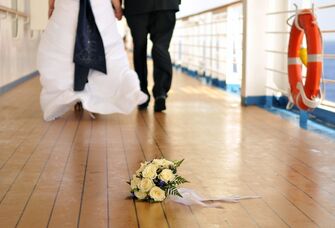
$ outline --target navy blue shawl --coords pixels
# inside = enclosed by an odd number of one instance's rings
[[[74,91],[82,91],[88,81],[89,70],[91,69],[99,71],[105,74],[107,74],[106,60],[104,46],[102,38],[98,28],[96,24],[93,12],[91,5],[90,0],[80,0],[80,5],[76,37],[74,55],[75,70],[74,75]]]

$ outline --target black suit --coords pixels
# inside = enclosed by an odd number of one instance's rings
[[[126,15],[130,15],[146,13],[155,11],[168,10],[173,10],[178,11],[179,9],[179,5],[181,0],[125,0],[125,13]]]
[[[125,14],[133,37],[134,47],[134,65],[141,84],[141,90],[146,93],[149,94],[147,86],[148,86],[147,77],[147,37],[150,33],[150,38],[153,44],[152,52],[152,56],[154,64],[154,83],[153,94],[155,98],[167,97],[167,94],[170,89],[172,80],[172,65],[169,50],[168,52],[176,21],[176,13],[179,9],[180,0],[125,0]]]

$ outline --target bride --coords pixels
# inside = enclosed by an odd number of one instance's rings
[[[147,101],[147,96],[140,91],[138,78],[135,72],[130,69],[126,52],[121,38],[117,31],[116,19],[122,19],[122,12],[120,0],[112,0],[113,6],[109,0],[49,0],[49,23],[42,37],[38,53],[38,68],[41,75],[40,80],[42,85],[41,102],[44,119],[48,122],[59,117],[69,110],[75,105],[90,112],[103,114],[120,113],[129,114],[136,106]]]

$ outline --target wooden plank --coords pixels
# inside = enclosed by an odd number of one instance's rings
[[[334,197],[325,191],[321,191],[316,193],[308,188],[314,184],[303,176],[288,167],[284,165],[280,168],[280,162],[268,154],[273,154],[271,148],[268,148],[266,153],[258,153],[252,157],[246,156],[245,163],[261,174],[260,176],[266,176],[265,180],[277,190],[281,191],[286,198],[315,222],[321,226],[328,226],[335,223],[333,212],[334,205],[333,202]],[[261,128],[252,129],[253,134],[257,135],[257,137],[262,138],[265,130]],[[292,180],[292,176],[296,177],[297,179]],[[272,133],[267,133],[270,138]],[[274,137],[278,136],[278,133],[271,137]],[[309,184],[305,186],[301,184]],[[250,147],[249,150],[253,150]]]
[[[2,110],[0,116],[0,169],[6,163],[19,147],[32,132],[35,129],[40,127],[47,124],[42,121],[34,118],[29,118],[29,113],[39,113],[40,109],[39,105],[33,105],[36,101],[31,101],[31,96],[34,96],[34,94],[29,94],[30,90],[24,90],[24,88],[19,91],[28,91],[21,96],[14,94],[3,101],[2,101],[4,96],[5,98],[7,94],[0,96]]]
[[[304,142],[297,138],[297,140],[291,139],[279,148],[275,147],[271,147],[270,143],[263,144],[267,151],[266,155],[270,155],[277,159],[278,163],[276,164],[282,168],[282,169],[287,168],[292,169],[292,175],[298,175],[301,181],[309,182],[307,183],[312,186],[314,181],[316,183],[320,183],[317,187],[330,194],[335,194],[335,181],[331,177],[323,172],[318,171],[315,167],[320,163],[316,162],[311,165],[309,165],[300,158],[310,157],[309,160],[314,159],[314,151],[307,147],[303,149],[296,146],[296,144],[300,144]],[[286,121],[273,127],[274,131],[270,132],[271,138],[275,137],[279,140],[287,140],[286,134],[278,134],[282,131],[276,130],[281,126],[286,126],[287,125]],[[335,149],[335,144],[331,145],[327,139],[326,142],[320,143],[319,150],[320,148],[320,154],[322,150],[331,150]],[[304,155],[298,157],[294,154],[300,153],[302,150]],[[257,130],[261,132],[265,128],[261,126]],[[269,120],[269,125],[273,122],[279,122],[276,120]],[[331,154],[326,157],[335,157]],[[272,119],[277,117],[268,116]],[[282,153],[288,151],[291,153]],[[331,162],[327,165],[331,166]],[[306,133],[303,130],[302,133]],[[290,179],[290,176],[286,177]],[[288,125],[290,128],[292,126]],[[313,198],[316,196],[312,196]],[[303,185],[300,186],[304,187]]]
[[[2,169],[5,165],[15,154],[22,144],[29,138],[31,134],[34,134],[34,129],[46,128],[42,125],[47,125],[39,121],[40,122],[33,120],[28,120],[30,121],[25,121],[23,124],[17,125],[13,131],[14,132],[10,132],[6,131],[7,138],[1,138],[0,147],[0,151],[2,152],[0,155],[0,169]]]
[[[120,116],[120,125],[123,143],[126,155],[126,158],[129,170],[129,173],[133,174],[139,167],[140,162],[145,160],[145,157],[141,148],[138,141],[135,130],[131,123],[127,117]],[[140,227],[169,227],[169,225],[161,203],[150,204],[142,202],[136,202],[136,207],[139,224]]]
[[[92,128],[92,123],[90,117],[85,113],[81,121],[71,152],[70,156],[66,165],[62,180],[57,193],[48,223],[48,227],[76,227],[79,223],[79,217],[82,198],[84,182],[85,182],[85,175],[87,167],[89,146],[91,142]]]
[[[41,142],[28,159],[24,164],[19,174],[16,178],[14,183],[10,187],[4,196],[0,204],[0,227],[11,227],[15,226],[23,211],[27,201],[29,200],[30,196],[36,185],[45,167],[46,163],[50,158],[53,148],[56,144],[58,138],[62,132],[65,124],[65,120],[59,120],[54,123]]]
[[[98,116],[98,120],[92,121],[92,134],[89,147],[88,156],[88,160],[86,164],[85,178],[84,180],[82,198],[79,217],[78,226],[90,228],[91,227],[108,227],[108,202],[107,179],[107,168],[106,164],[107,148],[107,122],[105,117]]]
[[[4,161],[0,170],[0,177],[1,175],[0,184],[0,204],[2,201],[6,194],[10,189],[16,180],[23,172],[23,170],[27,163],[33,155],[43,143],[43,141],[47,136],[48,132],[51,131],[50,125],[45,125],[35,129],[25,140],[22,144],[20,144],[18,148],[14,149],[14,150],[8,159]]]
[[[137,218],[135,202],[132,200],[126,200],[127,196],[129,196],[129,185],[125,183],[130,179],[130,174],[128,169],[128,165],[126,160],[126,156],[123,144],[124,143],[122,137],[119,124],[118,116],[114,115],[107,119],[107,125],[108,147],[107,161],[108,163],[108,182],[109,204],[109,227],[124,227],[126,223],[128,227],[138,227],[138,222]]]
[[[335,148],[335,144],[334,140],[324,136],[315,134],[315,133],[301,129],[287,121],[282,120],[278,116],[274,116],[268,113],[263,110],[255,109],[250,109],[249,111],[253,112],[253,117],[257,119],[261,119],[258,117],[262,112],[263,118],[269,119],[268,124],[273,130],[277,132],[279,137],[288,141],[287,143],[291,150],[287,153],[295,157],[298,157],[300,161],[321,172],[324,165],[329,165],[329,163],[333,163],[335,160],[335,155],[329,152]],[[331,172],[328,172],[328,175],[334,178],[335,176],[335,171]]]
[[[30,124],[33,124],[42,121],[31,118],[31,113],[40,113],[40,108],[38,103],[31,97],[37,97],[40,90],[39,85],[36,89],[37,81],[30,81],[19,86],[14,90],[8,92],[0,96],[0,104],[1,108],[0,117],[0,146],[10,146],[20,140],[22,135],[21,131],[25,131],[25,127],[29,128]],[[2,154],[5,152],[6,147],[5,147]]]
[[[160,133],[156,131],[154,133],[147,125],[143,117],[144,113],[140,113],[140,118],[137,119],[137,123],[136,136],[138,140],[139,145],[144,153],[146,160],[152,160],[152,159],[165,157],[155,139],[155,135]],[[195,217],[191,208],[171,202],[162,203],[164,212],[166,214],[170,227],[200,227],[196,217]]]
[[[37,80],[32,80],[18,86],[14,89],[0,96],[0,103],[2,110],[0,113],[0,130],[4,125],[8,126],[8,120],[15,124],[15,121],[26,120],[28,116],[26,114],[32,113],[41,114],[36,108],[40,105],[31,97],[38,97],[40,90],[39,84]]]
[[[32,227],[36,228],[41,227],[47,227],[49,219],[57,193],[63,178],[65,168],[67,164],[79,125],[79,119],[71,115],[58,141],[57,145],[54,149],[51,157],[46,165],[46,167],[39,181],[34,189],[22,215],[18,222],[18,227]]]

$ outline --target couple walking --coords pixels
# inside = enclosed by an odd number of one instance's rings
[[[154,111],[160,112],[166,109],[165,103],[172,80],[172,68],[170,56],[168,50],[176,20],[175,14],[179,8],[180,0],[124,0],[124,11],[121,9],[122,0],[105,0],[50,0],[49,23],[42,37],[38,54],[38,67],[41,75],[40,80],[42,85],[41,104],[45,120],[48,121],[56,119],[72,108],[75,103],[77,108],[86,110],[92,113],[108,114],[115,113],[130,113],[137,105],[139,109],[146,109],[150,101],[150,94],[148,90],[147,73],[147,39],[148,33],[153,44],[152,55],[154,66],[154,86],[152,93],[155,100]],[[130,69],[123,42],[117,31],[116,20],[122,18],[124,12],[133,36],[134,48],[134,65],[136,73]]]

